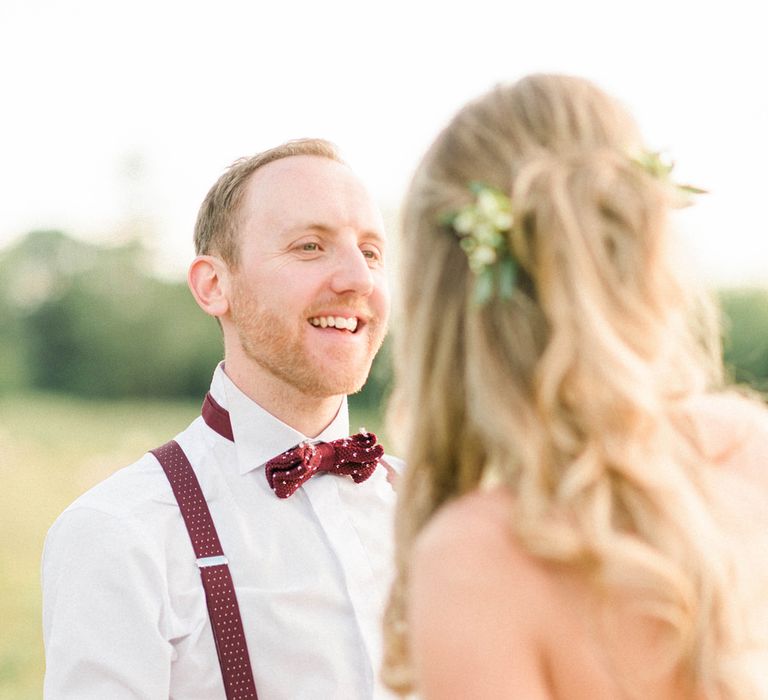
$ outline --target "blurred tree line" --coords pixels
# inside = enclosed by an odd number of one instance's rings
[[[152,273],[146,250],[137,242],[110,248],[76,240],[59,231],[36,231],[0,253],[0,392],[41,390],[104,398],[147,396],[162,397],[202,397],[207,389],[213,369],[224,353],[217,323],[199,310],[183,282],[161,280]],[[735,380],[768,391],[768,289],[732,289],[720,293],[724,317],[726,362]],[[375,362],[367,387],[353,401],[360,406],[373,408],[380,404],[391,381],[391,358],[387,343]]]
[[[163,280],[154,275],[146,249],[138,242],[106,247],[74,239],[59,231],[34,231],[0,253],[0,392],[40,390],[103,398],[134,397],[203,397],[208,388],[214,367],[223,356],[223,344],[217,323],[198,308],[184,282]],[[389,347],[385,346],[377,359],[365,390],[353,400],[359,405],[373,407],[380,403],[390,381]]]

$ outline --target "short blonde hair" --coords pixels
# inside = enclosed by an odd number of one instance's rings
[[[209,191],[200,208],[194,229],[194,242],[197,255],[218,254],[229,266],[236,266],[239,261],[238,228],[238,216],[246,184],[253,173],[269,163],[293,156],[307,155],[327,158],[342,163],[337,147],[327,140],[313,138],[289,141],[255,155],[235,161],[216,182]]]

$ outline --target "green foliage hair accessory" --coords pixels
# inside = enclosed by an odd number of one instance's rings
[[[470,268],[475,276],[475,302],[482,306],[497,293],[502,298],[511,298],[514,290],[517,271],[516,264],[510,253],[507,235],[512,229],[514,221],[509,197],[499,190],[478,182],[473,182],[468,186],[475,195],[475,201],[465,206],[455,214],[448,216],[446,221],[458,236],[460,244],[467,256]]]
[[[634,163],[651,176],[668,186],[676,193],[676,204],[680,207],[685,207],[693,204],[693,195],[707,194],[707,191],[688,184],[679,184],[673,181],[671,174],[675,166],[674,161],[669,158],[667,154],[660,152],[644,151],[632,159]]]

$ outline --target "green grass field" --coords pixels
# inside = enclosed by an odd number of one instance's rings
[[[131,401],[105,402],[46,395],[0,396],[0,586],[0,700],[36,700],[41,697],[44,666],[41,624],[40,557],[46,531],[55,518],[74,498],[117,469],[134,461],[150,448],[160,445],[182,429],[198,414],[200,402]],[[376,418],[352,411],[351,428],[363,424],[373,431],[379,427]]]

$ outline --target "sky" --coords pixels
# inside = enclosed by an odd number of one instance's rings
[[[461,105],[494,85],[540,71],[571,73],[589,78],[621,100],[634,114],[651,149],[665,149],[676,162],[676,179],[710,190],[696,205],[675,215],[692,263],[716,285],[768,284],[768,225],[765,214],[768,125],[768,44],[758,2],[701,3],[688,0],[646,0],[642,2],[571,0],[435,2],[428,0],[274,2],[237,0],[210,2],[165,0],[1,0],[0,5],[0,248],[33,228],[60,228],[75,236],[101,243],[118,242],[139,229],[161,273],[180,277],[193,255],[191,234],[197,209],[209,187],[232,161],[291,138],[320,136],[334,140],[392,221],[414,168],[435,134]]]

